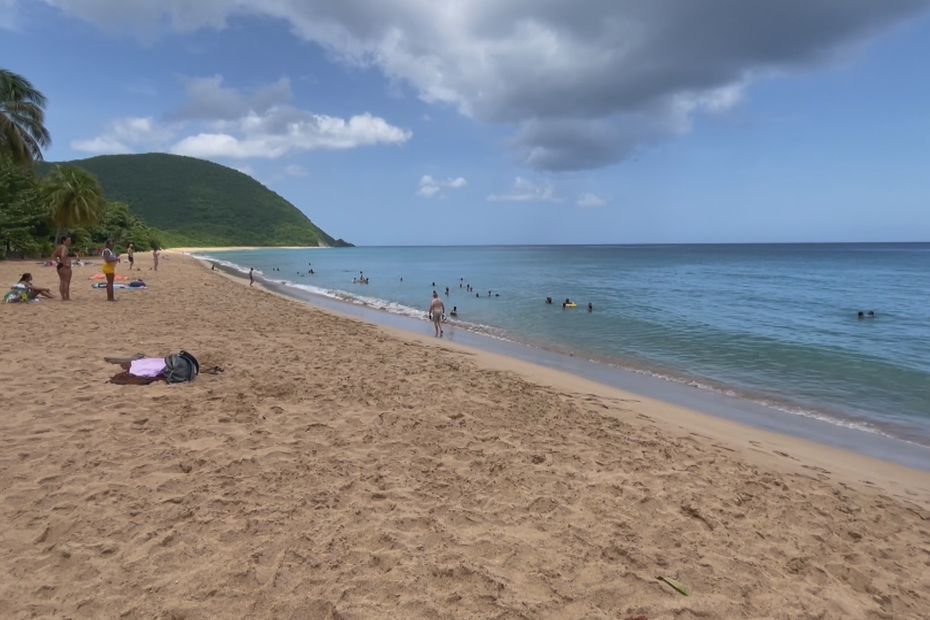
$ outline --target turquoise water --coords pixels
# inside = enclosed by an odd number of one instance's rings
[[[456,305],[459,314],[449,328],[471,330],[543,348],[560,351],[765,404],[784,415],[805,415],[930,446],[930,244],[833,244],[825,245],[431,247],[398,247],[319,250],[262,250],[210,254],[243,271],[254,266],[266,278],[311,292],[410,316],[424,317],[433,289],[440,293],[449,309]],[[576,310],[562,310],[560,303],[567,297],[579,304]],[[857,311],[874,310],[877,318],[858,320]],[[352,284],[361,271],[370,279],[368,285]],[[465,291],[470,284],[480,296]]]

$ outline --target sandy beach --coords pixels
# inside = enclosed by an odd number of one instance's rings
[[[181,247],[166,249],[167,252],[187,254],[191,253],[206,252],[238,251],[266,249],[258,246],[230,246],[208,247],[195,247]],[[328,249],[328,246],[276,246],[276,249],[294,249],[307,250]]]
[[[72,303],[0,304],[3,344],[0,353],[4,414],[0,419],[0,517],[0,606],[4,617],[163,618],[923,618],[930,616],[930,474],[734,424],[543,368],[435,340],[425,320],[422,337],[400,333],[316,309],[211,271],[190,257],[166,252],[156,273],[146,252],[137,256],[148,290],[118,293],[115,305],[88,285],[96,267],[75,267]],[[182,349],[224,372],[179,385],[126,386],[106,382],[118,371],[104,356],[163,355]],[[24,270],[57,293],[55,270],[30,263],[0,262],[0,282],[13,284]],[[683,582],[691,595],[678,592],[659,576]]]

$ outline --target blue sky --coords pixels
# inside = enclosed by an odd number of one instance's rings
[[[622,0],[575,3],[552,0],[449,3],[406,0],[367,2],[221,0],[145,2],[105,0],[0,0],[0,66],[23,74],[48,96],[47,123],[54,141],[45,158],[54,162],[106,153],[164,151],[198,156],[243,170],[292,202],[329,233],[362,244],[930,241],[930,89],[925,59],[930,57],[930,6],[922,0],[824,0],[818,3],[737,3],[732,0],[704,0],[686,5],[658,0],[648,5]]]

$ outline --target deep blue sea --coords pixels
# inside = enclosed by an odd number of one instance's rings
[[[455,305],[459,318],[449,320],[451,330],[471,330],[539,348],[562,352],[762,403],[786,415],[810,416],[841,425],[930,445],[930,244],[792,244],[784,245],[524,246],[490,247],[376,247],[311,250],[272,249],[208,254],[245,272],[254,266],[267,280],[389,312],[424,318],[433,289],[440,293],[449,311]],[[578,308],[565,311],[560,303],[569,297]],[[857,313],[872,310],[876,317],[860,319]],[[362,271],[369,284],[352,283]],[[423,333],[433,330],[424,320]]]

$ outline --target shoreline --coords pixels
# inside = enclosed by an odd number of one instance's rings
[[[5,332],[0,362],[8,408],[0,420],[0,520],[0,606],[14,617],[251,617],[338,618],[398,617],[667,618],[923,617],[930,606],[930,575],[926,570],[930,524],[930,474],[738,425],[532,364],[356,320],[260,289],[187,257],[168,252],[156,273],[149,257],[138,257],[149,288],[118,293],[113,305],[82,276],[75,279],[73,301],[0,305]],[[183,349],[195,354],[206,372],[189,384],[115,385],[107,381],[118,369],[104,357],[161,356]],[[21,265],[0,263],[0,281],[17,277]],[[684,597],[656,576],[679,580],[692,592]],[[53,287],[55,274],[43,269],[35,284]]]
[[[921,471],[930,471],[930,446],[886,433],[879,427],[863,427],[856,422],[817,411],[796,413],[782,405],[760,402],[746,395],[728,393],[724,390],[695,388],[688,379],[655,374],[651,371],[567,354],[556,349],[546,349],[512,340],[496,338],[464,328],[456,331],[453,324],[451,335],[477,351],[500,355],[524,362],[559,371],[609,387],[695,411],[700,414],[744,426],[754,430],[766,431]],[[266,277],[263,287],[291,300],[396,331],[398,335],[420,336],[420,322],[407,316],[385,312],[373,307],[317,294],[280,283]],[[218,262],[217,268],[238,281],[246,278],[244,272]],[[196,260],[209,263],[210,258],[192,255]]]
[[[423,321],[424,332],[420,333],[395,325],[389,325],[348,312],[360,306],[320,297],[316,302],[277,290],[286,287],[275,282],[256,280],[256,288],[286,301],[380,329],[399,339],[410,340],[424,345],[467,353],[475,360],[488,368],[518,373],[533,382],[578,391],[582,390],[619,400],[638,400],[647,404],[652,415],[691,433],[712,434],[716,440],[732,442],[732,446],[750,450],[752,459],[759,454],[757,443],[771,447],[770,458],[763,458],[759,464],[770,466],[788,466],[788,471],[796,471],[790,462],[800,459],[813,466],[826,468],[843,477],[844,482],[861,486],[864,478],[902,497],[910,497],[909,491],[923,494],[930,507],[930,462],[924,467],[908,465],[819,441],[814,441],[800,435],[774,431],[734,419],[655,396],[617,387],[568,370],[549,367],[535,362],[500,353],[472,344],[462,344],[446,339],[437,339],[426,333],[428,325]],[[248,289],[247,276],[236,270],[219,265],[216,273]],[[191,257],[206,271],[210,271],[210,259]],[[901,481],[912,479],[913,474],[922,481],[916,486],[901,485]],[[858,434],[869,435],[866,431],[846,429]],[[892,442],[908,443],[896,438],[887,438]],[[659,379],[666,388],[673,384]],[[809,418],[812,423],[829,424]],[[370,314],[378,314],[377,310],[369,308]],[[930,452],[923,446],[919,446],[921,452]]]
[[[163,248],[162,251],[173,252],[183,254],[189,254],[197,252],[207,252],[212,251],[216,252],[235,251],[246,251],[276,249],[295,249],[306,250],[333,249],[329,246],[215,246],[211,247],[181,247]]]

